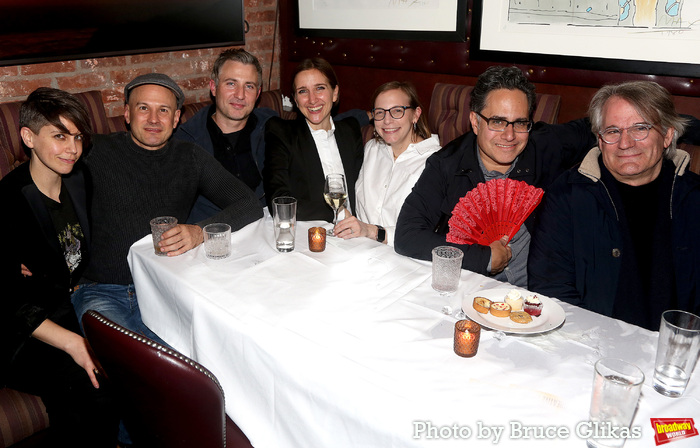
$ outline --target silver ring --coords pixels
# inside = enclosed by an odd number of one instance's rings
[[[352,235],[354,232],[354,231],[352,228],[350,230]]]

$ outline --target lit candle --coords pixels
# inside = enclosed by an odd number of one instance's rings
[[[311,227],[308,232],[308,242],[310,251],[315,252],[321,252],[325,250],[326,242],[326,229],[321,227]]]
[[[477,352],[479,343],[481,327],[475,322],[468,320],[461,320],[455,323],[454,340],[454,350],[456,354],[462,357],[473,357]]]

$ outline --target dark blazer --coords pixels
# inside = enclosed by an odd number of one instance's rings
[[[11,172],[0,181],[0,194],[7,212],[0,221],[0,234],[3,238],[3,252],[0,258],[0,280],[3,290],[0,306],[0,384],[4,384],[4,374],[7,366],[36,328],[47,318],[66,328],[79,332],[77,320],[70,301],[72,289],[71,276],[49,212],[45,205],[40,192],[31,179],[28,161]],[[86,240],[90,239],[88,221],[85,180],[81,169],[77,165],[72,173],[64,178],[64,185],[70,196]],[[30,277],[23,277],[19,271],[22,263],[34,274]],[[89,255],[88,247],[81,247],[81,253],[84,259]],[[72,277],[79,280],[81,272],[76,271]],[[88,264],[83,262],[81,268]]]
[[[320,159],[314,141],[304,117],[293,120],[286,120],[276,117],[269,119],[266,126],[265,143],[265,165],[263,171],[263,180],[268,206],[271,211],[273,198],[281,196],[291,196],[297,199],[297,219],[305,221],[312,220],[320,220],[333,221],[333,211],[325,202],[323,194],[325,179]],[[355,118],[350,117],[335,122],[335,137],[344,168],[351,207],[355,211],[355,186],[362,164],[364,152],[360,125]]]

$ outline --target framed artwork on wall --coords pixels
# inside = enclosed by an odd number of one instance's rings
[[[243,0],[73,0],[66,2],[51,0],[3,0],[0,9],[0,66],[78,59],[125,54],[135,54],[159,51],[180,50],[244,44],[244,29]]]
[[[398,39],[436,41],[466,41],[467,0],[298,0],[298,11],[297,33],[306,36],[356,38]]]
[[[580,0],[563,2],[527,0],[473,0],[471,59],[549,66],[554,66],[658,75],[700,77],[700,2],[677,0],[652,0],[645,2],[626,0]]]

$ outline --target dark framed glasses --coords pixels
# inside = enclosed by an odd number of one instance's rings
[[[507,120],[500,118],[488,118],[480,113],[475,111],[476,114],[484,120],[486,121],[488,129],[495,132],[503,132],[511,124],[515,133],[527,133],[531,130],[533,125],[532,121],[526,120],[507,121]]]
[[[372,109],[373,120],[378,121],[383,120],[388,112],[392,118],[397,119],[402,118],[405,114],[406,109],[413,109],[413,106],[395,106],[389,109],[377,108]]]

